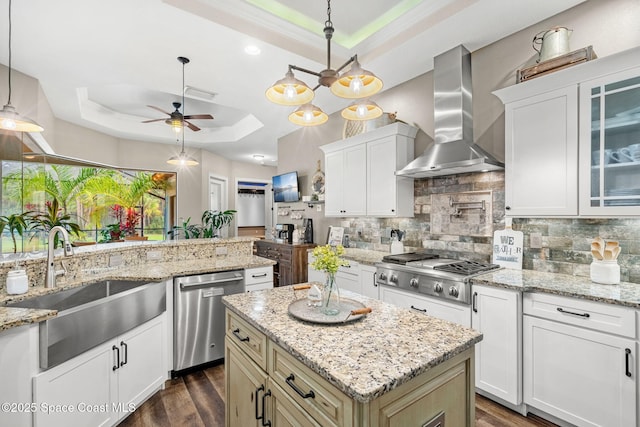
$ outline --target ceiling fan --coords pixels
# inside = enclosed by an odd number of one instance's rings
[[[143,121],[142,123],[148,123],[162,121],[172,126],[176,133],[180,132],[184,124],[193,131],[201,131],[199,127],[188,121],[189,120],[214,119],[214,117],[209,114],[183,115],[180,111],[180,107],[184,105],[184,66],[191,61],[185,57],[178,57],[177,60],[183,64],[182,81],[183,94],[182,97],[182,103],[178,102],[171,103],[176,110],[170,113],[156,106],[148,105],[147,106],[163,113],[169,116],[169,118],[162,118]]]

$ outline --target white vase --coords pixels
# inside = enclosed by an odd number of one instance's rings
[[[594,260],[590,266],[590,277],[593,282],[601,284],[620,284],[620,267],[616,260]]]

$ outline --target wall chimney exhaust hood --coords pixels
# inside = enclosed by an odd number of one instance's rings
[[[397,176],[419,178],[504,169],[504,164],[473,142],[472,97],[471,62],[471,54],[464,46],[460,45],[434,58],[434,119],[435,141],[422,154],[402,169],[396,172]]]

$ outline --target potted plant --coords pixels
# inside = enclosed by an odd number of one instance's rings
[[[31,230],[36,231],[43,231],[47,233],[55,226],[60,226],[66,229],[72,235],[79,236],[81,230],[79,225],[71,221],[71,215],[63,211],[57,199],[53,199],[53,201],[47,201],[45,204],[45,212],[41,212],[34,215],[30,216]],[[54,237],[54,248],[57,248],[61,243],[57,234]]]
[[[211,210],[205,210],[202,215],[202,226],[203,236],[201,237],[207,238],[220,237],[218,232],[221,228],[230,224],[236,212],[235,210],[227,210],[223,211]]]
[[[8,228],[13,244],[13,253],[17,253],[17,243],[15,233],[22,237],[25,230],[27,229],[29,221],[30,221],[32,212],[29,211],[18,214],[12,214],[0,217],[0,235],[3,233],[5,228]]]

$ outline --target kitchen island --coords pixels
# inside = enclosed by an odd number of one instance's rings
[[[277,289],[225,296],[227,333],[225,362],[226,378],[227,426],[272,425],[372,426],[377,425],[436,425],[443,416],[447,426],[471,426],[474,422],[474,346],[483,336],[476,331],[345,291],[344,296],[361,302],[372,309],[371,313],[355,321],[334,325],[315,324],[297,320],[288,313],[288,305],[296,299],[306,297],[306,291],[296,291],[290,286]]]

